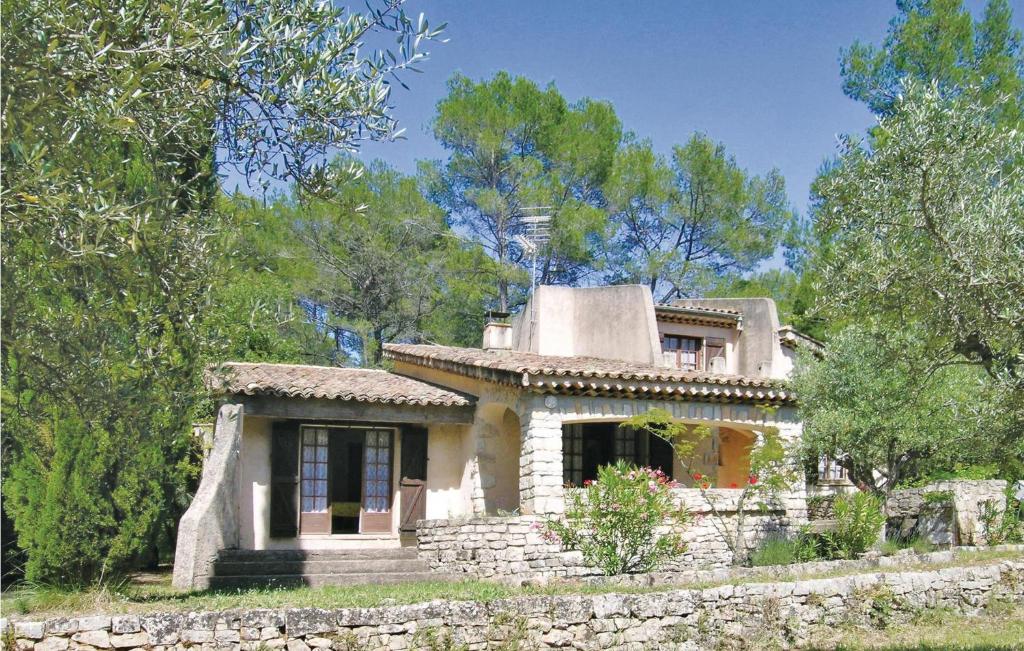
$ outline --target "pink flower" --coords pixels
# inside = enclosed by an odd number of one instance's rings
[[[589,479],[585,480],[584,479],[583,485],[584,487],[588,487],[592,485],[594,482],[593,480]]]
[[[694,473],[693,475],[693,479],[697,481],[700,481],[703,477],[704,476],[700,473]]]
[[[756,485],[758,481],[758,479],[757,475],[754,474],[750,475],[749,480],[748,480],[750,485]]]

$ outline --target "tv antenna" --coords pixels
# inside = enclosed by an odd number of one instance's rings
[[[530,337],[532,345],[532,337],[536,321],[536,304],[535,297],[537,278],[537,259],[540,249],[550,241],[550,228],[551,216],[548,212],[551,206],[534,206],[520,208],[523,213],[521,220],[523,232],[514,236],[513,239],[531,259],[531,318]]]

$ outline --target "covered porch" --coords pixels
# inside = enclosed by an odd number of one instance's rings
[[[414,524],[427,516],[428,507],[447,513],[452,487],[461,484],[462,469],[453,467],[452,457],[462,457],[461,442],[474,417],[473,397],[383,371],[267,364],[227,364],[211,372],[208,381],[223,401],[199,488],[180,525],[176,553],[174,585],[192,589],[236,582],[239,572],[250,568],[261,571],[280,569],[265,560],[287,558],[296,575],[274,576],[274,582],[298,583],[314,570],[352,566],[366,571],[393,566],[404,572],[414,572],[415,555],[377,564],[364,557],[361,563],[348,563],[367,550],[396,549],[413,543]],[[231,566],[232,580],[225,583],[218,574],[219,567]]]

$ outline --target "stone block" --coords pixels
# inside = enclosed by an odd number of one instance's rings
[[[141,630],[141,626],[139,617],[135,615],[124,615],[122,616],[115,616],[111,618],[111,632],[117,634],[123,634],[136,633]]]
[[[14,633],[17,638],[24,638],[34,640],[41,640],[44,636],[44,622],[34,622],[24,621],[24,622],[14,622]]]
[[[65,651],[69,645],[69,640],[65,637],[49,636],[51,637],[46,637],[41,641],[35,643],[34,649],[40,651]]]
[[[77,633],[72,636],[72,640],[77,643],[103,649],[109,648],[112,646],[110,641],[108,632],[105,630],[90,630]]]
[[[148,634],[144,632],[135,632],[137,633],[115,634],[110,636],[110,643],[115,648],[131,648],[147,646],[150,640]]]

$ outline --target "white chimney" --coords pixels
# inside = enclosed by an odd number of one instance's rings
[[[484,350],[510,350],[512,347],[512,325],[505,323],[490,321],[485,325],[483,333],[483,342],[482,346]]]

